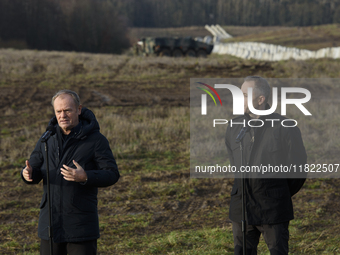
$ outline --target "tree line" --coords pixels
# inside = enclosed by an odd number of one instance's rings
[[[25,41],[28,47],[32,49],[47,50],[59,50],[102,53],[120,53],[130,46],[128,35],[126,20],[119,15],[113,3],[108,0],[4,0],[0,0],[0,37],[2,41],[15,40]]]
[[[201,26],[208,24],[258,26],[305,26],[335,23],[340,23],[340,0],[161,0],[30,0],[0,0],[0,37],[1,41],[15,40],[24,41],[29,48],[43,50],[57,50],[78,51],[102,53],[120,53],[131,45],[128,36],[128,27],[162,27]]]
[[[340,0],[184,0],[112,0],[119,11],[128,18],[130,26],[137,27],[169,27],[192,26],[198,26],[208,24],[233,25],[250,26],[307,26],[334,23],[340,22]]]

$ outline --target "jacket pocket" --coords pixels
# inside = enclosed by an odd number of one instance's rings
[[[285,188],[279,188],[281,189],[277,189],[267,190],[266,193],[267,196],[273,198],[280,199],[287,196],[287,193],[290,197],[289,190]]]
[[[96,212],[97,210],[97,201],[95,198],[81,197],[74,197],[72,203],[72,205],[78,209],[79,211],[84,212]]]
[[[40,207],[41,210],[43,207],[45,207],[47,200],[47,195],[48,194],[44,193],[39,207]]]

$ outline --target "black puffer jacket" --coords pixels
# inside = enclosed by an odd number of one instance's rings
[[[262,127],[253,128],[253,133],[248,132],[244,138],[244,158],[243,165],[255,166],[266,165],[276,166],[305,165],[307,158],[300,131],[298,127],[282,127],[281,122],[285,118],[278,114],[274,113],[270,115],[260,117],[265,122]],[[274,224],[285,222],[294,218],[293,211],[293,207],[291,197],[300,190],[305,180],[305,174],[297,174],[279,175],[275,173],[266,178],[260,173],[250,173],[246,179],[246,211],[247,223],[251,225]],[[239,170],[241,165],[240,144],[236,142],[236,138],[243,126],[238,124],[232,127],[228,126],[225,139],[226,144],[231,165],[236,166]],[[236,178],[232,189],[229,216],[232,221],[241,222],[242,213],[241,186],[241,178]],[[247,124],[250,115],[245,115],[232,120],[241,123],[245,120]],[[274,121],[274,128],[271,121],[265,121],[265,119],[277,119],[281,121]],[[252,140],[252,134],[254,134],[254,139]],[[287,121],[284,125],[289,125]]]
[[[97,205],[97,199],[98,187],[104,187],[112,185],[117,182],[119,178],[119,174],[117,166],[107,140],[99,131],[99,125],[94,115],[90,110],[83,108],[79,119],[81,123],[81,127],[80,131],[70,138],[62,145],[60,141],[61,135],[61,131],[54,116],[49,125],[55,125],[57,133],[48,140],[51,196],[53,236],[54,242],[78,242],[92,240],[99,238],[99,229]],[[27,184],[37,184],[43,179],[44,194],[41,201],[38,234],[40,238],[48,240],[48,217],[45,152],[44,145],[40,139],[30,157],[29,162],[33,169],[33,182],[28,182],[24,180]],[[72,162],[73,159],[80,164],[86,172],[88,179],[85,184],[64,180],[60,170],[63,164],[73,168],[76,168]]]

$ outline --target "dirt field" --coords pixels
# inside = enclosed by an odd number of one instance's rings
[[[0,190],[2,197],[0,204],[0,254],[38,254],[39,242],[37,235],[38,207],[42,193],[42,185],[29,186],[24,184],[20,178],[20,170],[52,115],[50,99],[57,90],[67,88],[77,91],[82,99],[82,104],[95,112],[103,133],[109,140],[122,175],[117,185],[99,190],[99,208],[101,237],[99,241],[99,254],[233,254],[231,227],[228,218],[228,207],[233,179],[190,179],[189,172],[189,79],[195,77],[242,77],[253,74],[269,77],[339,77],[338,61],[326,60],[303,62],[291,61],[276,63],[239,60],[231,57],[211,56],[206,59],[143,58],[139,57],[24,51],[0,51],[0,138]],[[296,220],[291,223],[291,254],[339,254],[340,182],[336,179],[307,180],[303,189],[294,198]],[[261,241],[259,254],[266,254],[265,244]],[[308,148],[311,154],[314,148]],[[335,153],[340,153],[337,146]]]

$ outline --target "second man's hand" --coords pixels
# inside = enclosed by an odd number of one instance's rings
[[[86,182],[87,178],[87,175],[83,168],[74,160],[73,161],[73,162],[76,167],[77,168],[72,168],[65,165],[64,164],[62,169],[61,167],[61,174],[63,175],[64,179],[68,181],[81,182]]]

